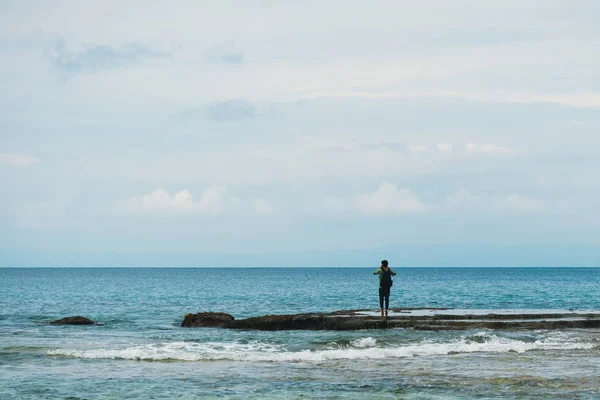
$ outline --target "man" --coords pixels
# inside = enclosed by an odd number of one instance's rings
[[[396,275],[396,273],[388,267],[388,260],[383,260],[379,269],[377,269],[372,275],[379,275],[379,297],[381,312],[381,316],[384,316],[384,301],[385,303],[385,316],[388,316],[390,289],[393,283],[391,277]]]

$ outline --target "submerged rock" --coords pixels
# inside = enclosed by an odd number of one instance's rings
[[[228,327],[234,321],[234,317],[232,315],[220,312],[200,312],[202,313],[191,314],[187,314],[181,324],[182,327]]]
[[[67,317],[57,320],[50,322],[50,324],[71,325],[91,325],[95,324],[95,322],[87,318],[80,316],[70,316],[72,317]]]
[[[421,330],[459,330],[478,329],[511,330],[561,329],[578,328],[600,328],[600,313],[505,313],[471,314],[459,313],[453,314],[451,309],[434,309],[421,308],[417,309],[394,309],[390,317],[381,317],[371,310],[345,310],[328,313],[314,313],[283,315],[267,315],[236,320],[230,314],[211,312],[186,315],[181,327],[212,327],[271,331],[284,330],[353,330],[399,328],[409,328]]]

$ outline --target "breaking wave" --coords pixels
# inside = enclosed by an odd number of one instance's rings
[[[521,352],[536,350],[585,350],[594,348],[594,343],[578,341],[573,342],[562,336],[552,336],[534,341],[526,341],[487,334],[464,336],[445,343],[429,341],[425,341],[417,343],[379,346],[376,339],[369,337],[352,340],[349,345],[326,349],[291,351],[281,345],[258,341],[249,343],[181,342],[159,343],[112,349],[56,349],[48,351],[47,355],[90,359],[112,359],[158,361],[217,361],[222,360],[256,362],[318,362],[331,360],[372,359],[398,358],[484,352],[494,353]]]

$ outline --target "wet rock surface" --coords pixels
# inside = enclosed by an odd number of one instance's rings
[[[186,315],[181,327],[212,327],[271,331],[284,330],[347,330],[409,328],[420,330],[461,330],[474,329],[519,330],[586,328],[600,328],[600,313],[505,313],[469,314],[459,313],[453,314],[451,309],[411,308],[413,309],[390,309],[393,314],[388,317],[377,316],[374,310],[343,310],[330,313],[314,313],[283,315],[267,315],[236,320],[231,314],[208,312]]]
[[[181,324],[182,327],[230,327],[230,324],[234,322],[234,317],[229,314],[218,312],[200,312],[202,313],[191,314],[187,314]]]
[[[61,319],[50,322],[50,324],[63,325],[91,325],[95,324],[95,322],[87,318],[80,316],[72,316],[70,317],[65,317]]]

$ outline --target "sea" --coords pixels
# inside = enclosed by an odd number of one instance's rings
[[[239,318],[269,314],[284,314],[357,309],[378,310],[377,276],[371,275],[375,268],[4,268],[0,269],[0,399],[369,399],[600,399],[600,329],[501,331],[480,329],[465,331],[421,331],[409,329],[342,331],[279,331],[275,332],[179,327],[186,313],[209,311],[225,312]],[[397,273],[392,290],[390,307],[445,307],[463,310],[511,310],[600,311],[600,268],[415,268],[392,266]],[[86,316],[99,324],[90,326],[53,326],[47,322],[72,315]]]

